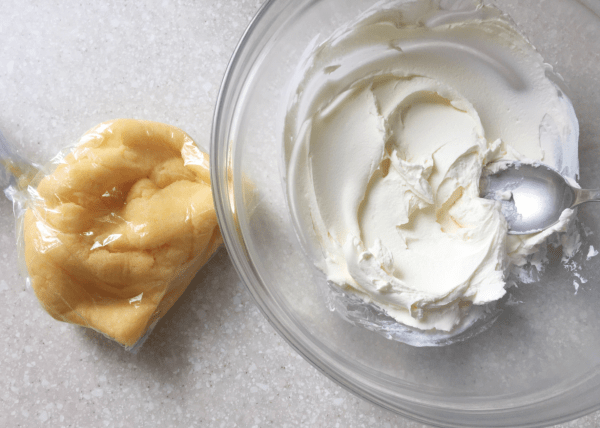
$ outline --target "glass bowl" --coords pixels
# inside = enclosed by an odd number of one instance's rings
[[[484,334],[444,347],[415,347],[387,339],[377,333],[349,324],[327,307],[323,274],[311,264],[294,229],[287,205],[283,172],[283,126],[290,93],[289,85],[302,54],[309,45],[325,40],[332,32],[372,6],[374,1],[354,0],[275,0],[267,2],[255,17],[235,51],[223,81],[215,113],[211,146],[211,163],[214,199],[224,240],[236,269],[268,320],[295,349],[328,377],[365,399],[420,422],[444,426],[545,426],[573,419],[600,408],[600,257],[587,258],[591,247],[600,248],[600,213],[592,203],[581,207],[578,212],[582,241],[576,264],[561,262],[562,248],[549,251],[550,264],[542,275],[510,289],[510,300],[494,324]],[[582,187],[600,187],[600,172],[596,166],[600,161],[600,48],[600,0],[550,0],[540,1],[500,0],[489,2],[510,15],[520,29],[566,82],[580,123],[580,183]]]

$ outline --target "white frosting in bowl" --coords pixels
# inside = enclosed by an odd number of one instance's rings
[[[423,1],[376,8],[309,52],[294,84],[296,89],[286,120],[287,182],[290,206],[302,234],[319,245],[323,257],[316,263],[331,283],[373,304],[402,325],[429,332],[457,332],[474,308],[499,300],[505,293],[505,275],[512,264],[521,265],[554,231],[564,231],[574,212],[565,212],[559,225],[535,235],[507,236],[507,226],[498,202],[479,198],[479,179],[484,165],[501,160],[540,161],[575,179],[578,169],[577,151],[578,125],[570,102],[540,55],[497,9],[472,2]]]

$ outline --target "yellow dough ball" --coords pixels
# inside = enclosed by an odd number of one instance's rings
[[[36,198],[24,218],[25,260],[33,289],[44,308],[56,319],[93,328],[128,347],[133,346],[157,320],[165,314],[189,284],[196,273],[222,243],[211,192],[208,156],[200,151],[190,137],[178,128],[155,122],[121,119],[100,124],[86,133],[77,146],[52,173],[39,181]]]

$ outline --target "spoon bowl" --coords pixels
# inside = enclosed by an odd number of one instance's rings
[[[564,210],[573,208],[582,203],[592,201],[599,201],[600,195],[600,190],[587,190],[581,189],[570,183],[557,171],[545,165],[537,164],[527,164],[519,162],[505,163],[499,171],[494,173],[484,172],[480,182],[480,195],[487,199],[499,200],[502,204],[502,211],[508,223],[509,234],[529,234],[539,232],[557,223]]]

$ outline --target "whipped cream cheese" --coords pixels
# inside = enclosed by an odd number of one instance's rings
[[[331,282],[373,304],[404,325],[424,330],[452,331],[473,307],[498,300],[505,294],[505,276],[511,265],[523,265],[552,232],[564,231],[574,212],[567,210],[553,229],[525,236],[509,235],[499,202],[479,198],[479,179],[485,165],[501,160],[539,161],[574,179],[578,173],[577,145],[578,127],[573,108],[552,71],[539,54],[499,10],[476,2],[423,1],[380,5],[307,53],[293,85],[296,89],[286,118],[285,141],[289,203],[304,240],[317,243],[323,254],[317,264]]]

